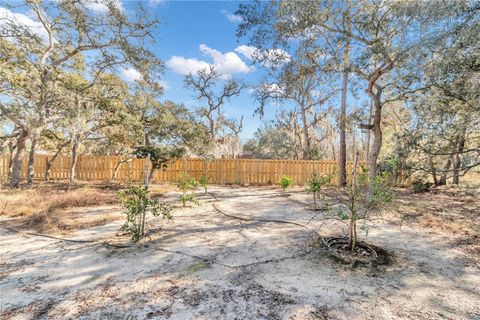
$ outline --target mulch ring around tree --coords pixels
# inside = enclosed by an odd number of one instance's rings
[[[373,266],[378,265],[386,265],[392,263],[392,255],[385,250],[376,246],[359,241],[356,243],[356,247],[354,251],[350,250],[349,242],[347,237],[335,237],[323,238],[322,236],[322,241],[331,257],[340,262],[345,264],[349,264],[353,266],[362,265],[369,265]]]

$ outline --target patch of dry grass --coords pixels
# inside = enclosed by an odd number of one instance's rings
[[[116,195],[116,188],[106,188],[95,185],[84,185],[73,187],[67,187],[63,184],[48,184],[32,189],[24,189],[16,190],[6,189],[0,190],[0,214],[9,216],[16,219],[10,221],[16,227],[21,227],[43,232],[59,232],[101,225],[118,218],[118,213],[114,214],[102,211],[94,213],[90,213],[92,207],[115,205],[118,201]],[[77,211],[72,211],[73,207]]]
[[[44,233],[67,233],[74,230],[88,228],[105,224],[122,218],[121,209],[116,206],[118,203],[117,192],[127,187],[123,184],[113,183],[108,184],[96,183],[78,183],[74,185],[58,182],[42,183],[31,189],[25,188],[16,190],[8,189],[0,189],[0,215],[5,215],[14,218],[2,224],[12,227],[31,230]],[[162,197],[165,192],[169,190],[168,186],[151,185],[150,197],[154,198]]]
[[[407,223],[417,224],[420,227],[433,232],[448,235],[459,235],[480,236],[480,201],[478,201],[480,194],[480,189],[475,186],[447,186],[437,188],[425,193],[415,194],[409,190],[404,190],[398,193],[396,199],[396,211],[401,214]]]

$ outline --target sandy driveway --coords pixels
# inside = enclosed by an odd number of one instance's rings
[[[116,248],[98,243],[77,243],[20,234],[1,229],[1,319],[280,319],[480,319],[480,270],[468,255],[456,248],[453,241],[406,226],[400,230],[391,226],[371,229],[367,240],[394,253],[393,264],[375,268],[346,266],[334,261],[315,245],[318,232],[324,235],[340,233],[342,226],[310,219],[316,213],[307,208],[310,197],[299,190],[288,197],[279,196],[278,188],[211,188],[218,199],[214,204],[225,213],[256,219],[293,221],[308,226],[271,222],[244,221],[221,215],[213,206],[214,200],[211,196],[202,197],[201,206],[175,210],[172,222],[150,217],[148,222],[149,236],[144,242],[128,248]],[[124,238],[116,236],[120,225],[118,221],[106,225],[77,232],[72,239],[124,242]],[[173,202],[177,194],[169,193],[166,198]]]

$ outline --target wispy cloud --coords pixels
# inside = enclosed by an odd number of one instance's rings
[[[159,83],[162,87],[164,91],[166,91],[170,89],[171,87],[169,82],[165,80],[160,80]]]
[[[166,0],[149,0],[148,3],[151,6],[155,7],[166,2]]]
[[[229,12],[225,10],[221,10],[220,13],[226,17],[230,22],[234,23],[238,23],[242,22],[242,18],[239,16]]]

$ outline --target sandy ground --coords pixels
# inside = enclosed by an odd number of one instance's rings
[[[121,220],[76,232],[69,239],[98,240],[94,243],[78,243],[22,234],[0,229],[1,319],[322,319],[480,319],[480,272],[478,260],[460,246],[457,238],[429,232],[411,225],[405,225],[400,229],[391,225],[373,225],[366,240],[385,249],[393,255],[391,264],[376,267],[343,265],[329,257],[318,244],[318,234],[332,235],[344,232],[341,224],[312,219],[316,213],[307,207],[311,197],[297,189],[288,197],[280,196],[277,188],[225,188],[213,187],[212,191],[218,198],[217,202],[210,196],[201,196],[201,205],[175,210],[173,221],[148,217],[148,238],[128,248],[118,248],[105,245],[100,242],[127,243],[126,237],[118,232]],[[271,222],[243,221],[222,215],[214,208],[213,203],[225,213],[256,219],[278,219],[296,222],[309,227]],[[112,206],[96,208],[100,213],[120,210]],[[175,201],[179,194],[172,192],[165,196],[168,201]]]

